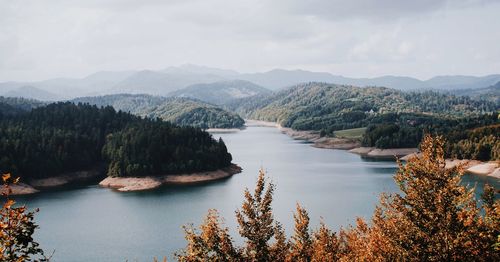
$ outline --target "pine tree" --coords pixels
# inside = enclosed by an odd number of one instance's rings
[[[275,186],[271,183],[266,181],[264,172],[261,168],[253,196],[248,189],[245,189],[245,200],[242,206],[242,209],[236,211],[236,216],[239,226],[239,232],[242,237],[246,238],[245,257],[251,261],[270,261],[271,258],[270,253],[269,241],[275,234],[274,220],[271,206],[273,198],[273,194]]]
[[[294,216],[295,223],[294,234],[291,238],[290,248],[291,250],[289,255],[286,261],[311,261],[312,247],[312,241],[309,232],[309,217],[307,211],[298,204],[296,206],[296,212]]]
[[[283,229],[280,223],[276,222],[274,229],[275,231],[274,237],[275,241],[270,247],[270,253],[271,261],[285,261],[289,253],[290,249],[290,245],[286,237],[285,231]]]
[[[217,211],[213,209],[210,209],[204,222],[200,227],[201,232],[199,234],[197,231],[192,225],[183,227],[186,235],[185,237],[188,243],[186,249],[175,255],[179,261],[222,261],[238,261],[240,256],[238,250],[233,245],[232,240],[228,232],[228,228],[221,228],[221,222]]]
[[[319,262],[331,262],[339,260],[339,241],[335,233],[328,228],[323,221],[321,221],[320,228],[313,233],[312,248],[313,252],[312,253],[312,261]]]

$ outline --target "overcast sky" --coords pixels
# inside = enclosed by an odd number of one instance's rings
[[[313,70],[354,77],[368,77],[384,75],[403,75],[426,79],[435,75],[452,75],[456,74],[481,75],[500,73],[500,1],[464,0],[447,1],[435,0],[360,0],[356,1],[324,0],[119,0],[32,0],[0,0],[0,81],[15,80],[37,80],[55,77],[81,77],[99,70],[157,69],[188,63],[248,72],[264,71],[276,68]]]

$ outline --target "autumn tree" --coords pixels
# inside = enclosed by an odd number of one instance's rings
[[[26,206],[15,206],[16,202],[10,198],[10,194],[12,193],[11,184],[18,184],[19,178],[13,179],[10,174],[4,174],[2,177],[4,189],[2,195],[7,198],[0,211],[0,261],[16,261],[20,262],[25,261],[48,261],[38,243],[34,240],[33,235],[38,226],[35,224],[34,219],[35,213],[39,211],[28,212]]]
[[[285,261],[285,260],[288,255],[290,248],[290,244],[286,237],[285,231],[284,230],[279,222],[275,222],[274,233],[274,238],[275,240],[273,244],[271,244],[270,249],[270,256],[272,261]]]
[[[246,238],[245,255],[246,258],[251,261],[271,261],[271,256],[269,240],[275,235],[276,231],[271,205],[273,200],[274,184],[266,181],[264,170],[260,169],[258,178],[253,195],[248,189],[245,189],[245,200],[242,206],[242,209],[236,211],[236,216],[239,227],[239,232],[242,237]]]
[[[462,185],[461,178],[464,172],[462,166],[447,168],[443,150],[444,140],[440,137],[425,136],[421,146],[422,155],[410,158],[406,164],[399,162],[399,168],[394,178],[400,189],[400,193],[382,194],[370,222],[358,217],[355,225],[340,230],[338,235],[332,231],[322,222],[317,230],[311,232],[309,228],[310,219],[306,210],[298,204],[294,216],[295,225],[293,235],[288,240],[281,225],[273,220],[271,204],[274,185],[267,182],[263,170],[259,172],[256,189],[252,195],[249,190],[245,190],[245,199],[241,211],[237,210],[236,215],[240,227],[239,234],[247,239],[245,247],[234,248],[226,230],[219,227],[219,218],[212,210],[202,228],[202,233],[198,234],[191,228],[186,231],[187,247],[183,256],[177,257],[182,261],[204,261],[208,260],[225,261],[412,261],[500,261],[500,202],[495,199],[493,187],[485,186],[481,203],[474,196],[474,190]]]
[[[185,233],[185,237],[188,243],[186,249],[176,254],[177,259],[180,261],[192,262],[193,261],[239,261],[239,252],[233,245],[231,237],[229,235],[227,227],[221,227],[221,220],[216,210],[210,209],[204,222],[200,227],[200,232],[197,231],[192,225],[184,227]]]
[[[480,260],[492,261],[499,258],[492,248],[495,238],[481,213],[474,196],[474,190],[460,184],[463,173],[463,167],[445,168],[445,162],[443,149],[444,141],[442,137],[425,136],[421,145],[422,157],[412,157],[405,165],[399,162],[399,169],[395,176],[395,180],[402,193],[382,197],[381,201],[373,220],[373,230],[379,230],[390,252],[402,254],[404,260],[433,261],[450,261],[467,260],[474,257]]]
[[[339,241],[336,233],[329,229],[323,221],[321,221],[319,229],[313,232],[312,246],[312,252],[311,261],[318,262],[331,262],[336,261],[340,258],[339,245]]]
[[[291,250],[289,256],[287,257],[287,261],[310,261],[312,252],[312,242],[311,237],[309,231],[309,217],[307,211],[297,203],[296,208],[296,212],[294,215],[295,226],[294,229],[294,234],[291,238],[290,245]]]

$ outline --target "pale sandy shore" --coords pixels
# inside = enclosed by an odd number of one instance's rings
[[[10,195],[26,195],[33,194],[38,192],[40,191],[31,186],[27,184],[23,183],[18,183],[20,184],[12,185],[10,187],[11,190]],[[7,190],[4,186],[0,187],[0,194],[6,194],[7,192]]]
[[[205,130],[210,133],[233,133],[238,132],[244,129],[245,128],[214,128],[210,128]]]
[[[361,147],[361,143],[358,141],[340,138],[326,137],[321,137],[318,131],[300,131],[289,128],[285,128],[274,122],[270,122],[257,120],[252,120],[246,119],[246,126],[274,127],[280,129],[281,132],[295,139],[311,142],[313,147],[331,149],[338,149],[349,150],[349,152],[361,155],[365,157],[381,159],[394,159],[398,158],[403,161],[408,161],[409,158],[417,156],[417,158],[420,154],[418,148],[400,148],[380,149],[372,147]],[[495,177],[500,179],[500,162],[488,162],[484,163],[476,160],[450,160],[446,160],[446,168],[450,168],[460,164],[462,164],[466,172],[470,174]]]
[[[273,122],[263,121],[259,120],[245,119],[245,126],[250,127],[279,127],[279,125],[277,123]]]
[[[103,171],[102,167],[100,167],[92,170],[72,172],[52,177],[41,179],[36,179],[30,180],[25,183],[20,183],[16,185],[11,185],[11,195],[27,195],[37,193],[41,191],[41,190],[60,187],[70,184],[75,183],[80,183],[85,182],[96,179],[103,176]],[[5,188],[1,188],[0,192],[5,192]]]
[[[340,149],[347,150],[361,146],[359,141],[341,138],[327,137],[321,137],[319,131],[304,131],[294,130],[290,128],[283,127],[275,122],[271,122],[256,120],[252,120],[246,119],[246,126],[267,127],[272,127],[277,128],[283,133],[289,136],[294,139],[306,141],[312,143],[312,146],[317,148],[332,149]]]
[[[461,159],[445,159],[445,168],[453,168],[457,166],[461,165],[466,173],[475,175],[495,177],[495,178],[500,179],[500,161],[496,161],[482,162],[477,160]],[[420,154],[413,153],[399,159],[407,162],[411,157],[419,157]]]
[[[45,188],[50,188],[63,186],[72,183],[79,182],[83,182],[103,176],[103,168],[97,168],[93,170],[81,171],[67,173],[53,177],[41,179],[35,179],[28,182],[33,187],[42,189]]]
[[[406,157],[407,155],[414,154],[418,152],[418,148],[398,148],[384,149],[380,149],[372,147],[360,147],[349,150],[349,152],[359,154],[366,157],[374,158],[378,158],[393,159],[402,157]]]
[[[133,191],[139,191],[155,189],[165,184],[188,184],[205,182],[217,180],[229,177],[242,171],[241,167],[234,164],[230,165],[232,166],[214,171],[200,172],[188,174],[182,174],[158,176],[152,177],[153,176],[145,177],[107,177],[99,183],[100,186],[112,188],[122,192]]]

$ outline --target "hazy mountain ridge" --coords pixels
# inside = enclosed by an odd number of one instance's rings
[[[36,87],[30,86],[21,86],[6,92],[3,95],[7,97],[20,97],[28,99],[34,99],[46,101],[55,101],[60,99],[60,97],[59,96],[55,94]]]
[[[166,95],[192,85],[201,84],[210,84],[223,81],[229,81],[244,80],[271,90],[278,90],[302,83],[313,82],[323,82],[343,85],[368,86],[381,86],[408,91],[464,89],[472,89],[488,87],[500,81],[500,74],[479,77],[471,76],[437,76],[427,80],[420,80],[412,77],[396,76],[384,76],[372,78],[354,78],[335,75],[325,72],[314,72],[303,70],[293,70],[275,69],[267,72],[255,73],[240,73],[230,70],[206,67],[188,64],[177,67],[170,67],[159,70],[121,71],[101,71],[80,79],[74,78],[58,78],[35,82],[8,82],[0,83],[0,95],[24,86],[30,86],[53,94],[61,100],[84,96],[126,93],[138,94],[143,93],[155,95]],[[39,97],[30,97],[42,100],[48,100],[41,94]],[[21,91],[15,95],[24,95]],[[26,98],[31,96],[27,93]]]
[[[230,80],[228,81],[223,81],[206,84],[197,84],[172,92],[167,96],[193,98],[213,104],[222,105],[227,104],[235,100],[262,94],[269,94],[272,92],[267,89],[248,81],[240,80]]]

